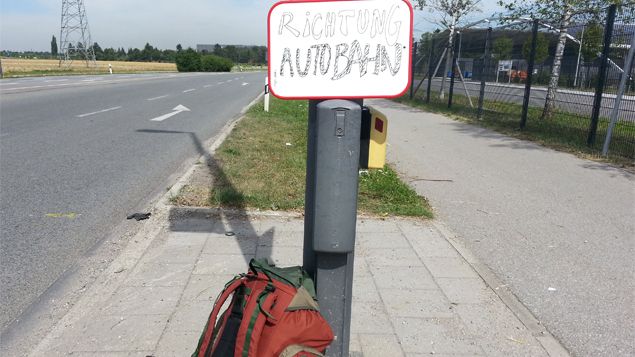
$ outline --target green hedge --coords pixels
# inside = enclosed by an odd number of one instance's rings
[[[202,65],[201,70],[205,72],[230,72],[234,64],[231,60],[221,57],[213,55],[206,55],[201,57],[201,61]]]
[[[202,66],[201,65],[202,63],[200,54],[191,48],[186,49],[188,50],[184,50],[177,52],[175,60],[178,72],[196,72],[201,71]]]
[[[180,51],[176,55],[176,65],[179,72],[230,72],[234,64],[231,60],[221,57],[213,55],[203,55],[203,56],[191,48],[187,48],[189,49]]]

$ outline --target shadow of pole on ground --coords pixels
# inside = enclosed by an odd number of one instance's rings
[[[197,214],[196,210],[188,210],[188,215],[184,214],[185,210],[174,207],[170,207],[169,215],[170,231],[179,232],[212,233],[227,235],[235,238],[247,263],[256,254],[258,258],[266,258],[271,262],[273,261],[271,257],[272,244],[263,245],[259,243],[266,241],[274,242],[275,228],[271,228],[260,235],[250,220],[244,200],[239,199],[237,204],[232,206],[230,211],[219,209],[215,215],[206,210]],[[188,135],[198,153],[204,158],[204,162],[212,177],[230,192],[234,192],[242,196],[235,188],[211,153],[206,149],[196,134],[192,132],[148,129],[140,129],[136,132],[163,135]],[[254,240],[256,244],[256,251],[251,250]],[[192,220],[198,221],[194,225]],[[238,274],[244,272],[234,272]]]

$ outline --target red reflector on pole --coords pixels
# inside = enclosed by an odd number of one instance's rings
[[[375,118],[375,130],[376,130],[381,133],[383,133],[384,128],[384,124],[383,120],[379,119],[380,118]]]

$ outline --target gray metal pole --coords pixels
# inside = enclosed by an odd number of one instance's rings
[[[313,218],[315,215],[314,207],[315,189],[315,173],[316,151],[315,146],[317,114],[317,106],[322,100],[309,100],[309,107],[308,128],[307,143],[307,158],[306,179],[305,202],[304,240],[303,261],[303,267],[311,277],[315,279],[316,267],[316,258],[313,249],[313,239],[314,235],[313,222]]]
[[[462,73],[462,70],[458,61],[457,63],[457,69],[459,74],[459,78],[462,84],[467,97],[471,108],[475,108],[474,107],[471,97],[467,88],[466,85],[464,77]]]
[[[336,338],[327,351],[328,357],[341,357],[348,356],[349,347],[355,238],[361,127],[361,101],[357,102],[345,100],[329,100],[325,101],[311,101],[309,131],[309,149],[307,167],[307,195],[305,223],[305,248],[304,255],[305,263],[314,264],[314,273],[319,303],[322,313],[331,326]]]
[[[430,100],[431,86],[434,73],[433,72],[434,63],[433,62],[434,56],[435,40],[434,35],[432,35],[430,49],[429,57],[428,72],[428,79],[426,93],[426,97],[425,102],[429,104]]]
[[[477,114],[477,118],[480,119],[482,118],[483,109],[485,92],[486,84],[486,76],[488,69],[489,71],[491,56],[491,39],[492,27],[488,27],[486,35],[485,48],[483,66],[481,74],[481,79],[479,97]]]
[[[531,43],[530,56],[528,65],[527,76],[525,86],[524,97],[521,117],[520,126],[520,130],[525,129],[527,120],[528,113],[528,109],[531,93],[531,88],[533,76],[533,72],[535,63],[535,58],[536,52],[539,21],[535,19],[533,23],[532,34],[532,39]]]
[[[411,76],[410,93],[409,98],[412,100],[414,97],[415,92],[414,88],[415,74],[415,69],[418,62],[417,59],[417,43],[413,37],[412,39],[412,55],[411,62],[412,60],[411,69]]]
[[[455,69],[457,66],[457,57],[458,42],[455,35],[454,49],[452,52],[452,65],[450,73],[451,73],[451,77],[449,90],[448,103],[448,108],[451,108],[452,106],[455,81],[455,77],[454,73]],[[444,76],[446,75],[444,72]]]
[[[581,37],[579,43],[579,49],[576,66],[576,71],[574,79],[574,88],[576,88],[579,75],[579,68],[581,59],[581,55],[582,47],[584,39],[585,26],[583,25],[581,33]]]
[[[633,62],[633,58],[635,55],[635,36],[632,36],[630,47],[626,60],[624,68],[618,89],[618,91],[611,114],[610,119],[610,123],[607,132],[602,152],[603,156],[607,156],[611,140],[613,130],[617,121],[617,118],[626,86],[626,84],[631,75],[632,68]]]

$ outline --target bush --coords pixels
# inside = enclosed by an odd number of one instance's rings
[[[213,55],[204,55],[201,59],[201,70],[205,72],[230,72],[234,64],[230,59],[225,58]]]
[[[188,50],[181,51],[177,52],[175,60],[178,72],[194,72],[201,71],[202,63],[200,54],[191,48],[186,49]]]

